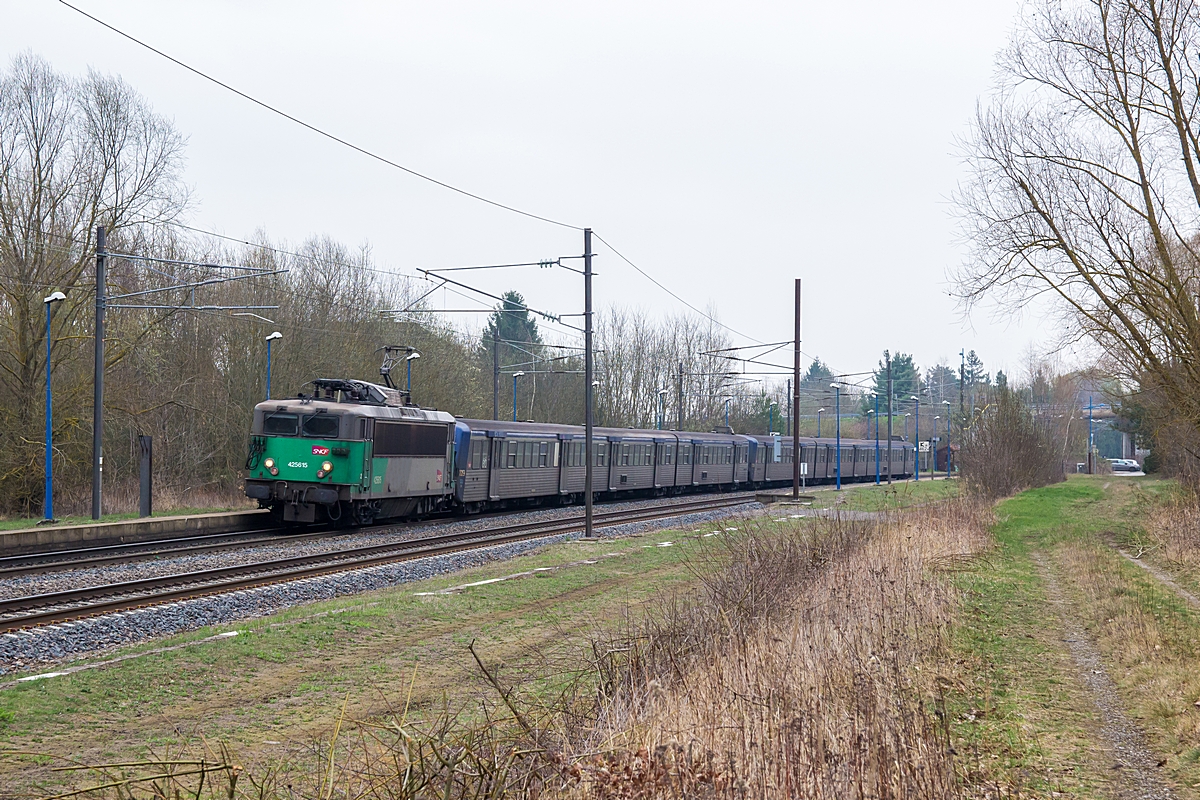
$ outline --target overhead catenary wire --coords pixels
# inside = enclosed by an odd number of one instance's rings
[[[61,4],[107,29],[194,74],[266,110],[321,136],[379,162],[431,183],[462,195],[507,211],[561,227],[582,231],[582,227],[520,209],[463,189],[406,166],[358,145],[316,126],[246,93],[182,61],[87,12],[66,0],[58,0]]]
[[[268,111],[323,137],[381,163],[448,190],[506,211],[572,230],[583,231],[583,227],[521,209],[466,190],[406,166],[332,133],[282,110],[198,69],[101,19],[66,0],[58,0],[61,4],[110,31],[202,78]],[[762,341],[738,331],[698,308],[667,287],[619,251],[600,235],[593,232],[597,239],[640,274],[686,307],[717,325],[745,339],[756,342]]]
[[[714,324],[738,336],[761,345],[761,340],[743,333],[721,322],[714,317],[693,305],[660,282],[619,251],[599,234],[593,231],[593,236],[617,256],[644,277],[676,300]]]

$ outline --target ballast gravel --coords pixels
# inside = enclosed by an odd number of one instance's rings
[[[578,538],[579,534],[562,534],[546,537],[306,579],[145,608],[29,630],[0,635],[0,676],[27,670],[186,631],[268,615],[297,605],[396,586],[519,556],[565,540]],[[742,505],[665,519],[624,524],[596,530],[598,535],[605,538],[628,536],[655,530],[697,525],[756,512],[762,506],[751,500]],[[617,510],[620,506],[605,505],[604,510]],[[477,527],[486,527],[489,521],[478,521]],[[339,539],[340,546],[347,546],[347,539]],[[202,569],[189,560],[189,568]],[[404,532],[412,539],[411,528]]]

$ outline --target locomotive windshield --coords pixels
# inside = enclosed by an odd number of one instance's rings
[[[335,438],[339,435],[340,421],[340,416],[332,414],[304,415],[302,426],[304,436],[318,438]]]
[[[265,414],[263,421],[263,433],[267,435],[296,435],[298,431],[298,415],[276,412]]]

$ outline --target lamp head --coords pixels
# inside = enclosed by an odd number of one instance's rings
[[[56,291],[44,299],[44,303],[48,305],[51,303],[65,300],[66,298],[65,294],[60,291]]]
[[[918,396],[914,395],[913,395],[909,398],[914,401],[919,401],[919,400]]]
[[[275,331],[265,337],[265,340],[269,342],[274,340],[283,339],[281,332]]]
[[[526,374],[522,371],[518,371],[513,373],[513,375],[514,379],[520,377],[524,376]]]
[[[834,388],[836,390],[840,388],[840,384],[836,382],[834,382],[830,384],[830,388]]]
[[[594,388],[598,388],[600,385],[600,381],[598,380],[593,380],[591,386]]]
[[[421,358],[421,354],[415,350],[406,356],[406,360],[410,361]]]

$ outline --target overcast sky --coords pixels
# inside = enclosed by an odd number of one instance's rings
[[[949,197],[965,173],[954,146],[992,82],[994,53],[1004,44],[1019,8],[1016,0],[825,3],[637,3],[153,2],[71,0],[89,13],[270,104],[406,166],[508,205],[594,230],[693,306],[714,308],[723,323],[764,343],[792,338],[792,278],[804,278],[804,349],[846,372],[871,369],[884,348],[914,353],[919,364],[958,360],[959,348],[977,349],[988,369],[1019,370],[1024,350],[1052,334],[1039,313],[996,321],[983,311],[964,321],[950,293],[946,273],[966,257]],[[369,242],[379,263],[393,270],[528,260],[582,252],[582,234],[490,207],[389,168],[281,119],[96,25],[55,0],[0,0],[0,56],[31,50],[68,74],[91,68],[123,76],[188,137],[186,179],[196,190],[191,225],[246,238],[257,229],[292,244],[319,232],[354,246]],[[582,310],[582,280],[562,270],[527,269],[470,276],[485,289],[523,291],[530,305],[565,314]],[[658,311],[683,307],[598,245],[597,304],[631,304]],[[434,302],[461,309],[467,301],[439,292]]]

